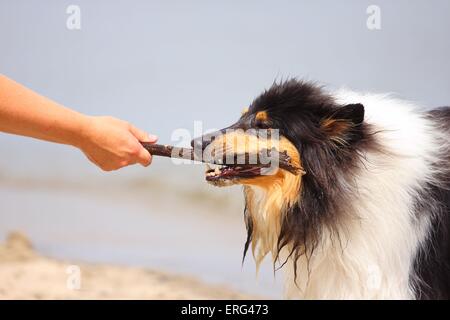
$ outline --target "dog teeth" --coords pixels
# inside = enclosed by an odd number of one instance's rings
[[[206,176],[211,176],[209,177],[220,175],[222,171],[222,169],[218,166],[217,165],[214,169],[210,169],[205,172]]]
[[[227,172],[230,168],[226,166],[222,165],[214,164],[206,164],[206,168],[205,175],[208,177],[220,176],[221,173]]]
[[[222,166],[211,164],[212,165],[207,164],[206,166],[206,170],[205,172],[206,176],[211,177],[215,176],[220,175],[222,168]]]

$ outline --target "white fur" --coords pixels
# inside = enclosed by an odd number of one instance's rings
[[[376,136],[379,141],[390,154],[367,153],[364,165],[352,182],[357,184],[357,190],[351,205],[356,217],[344,222],[340,235],[340,241],[332,241],[329,234],[324,234],[322,241],[309,261],[309,275],[306,257],[299,258],[298,266],[297,287],[294,283],[292,265],[286,267],[286,295],[290,298],[323,299],[409,299],[415,298],[415,288],[411,286],[410,277],[416,252],[426,238],[431,218],[425,214],[417,221],[412,209],[413,202],[418,196],[417,191],[427,182],[436,181],[436,172],[432,172],[430,164],[438,158],[442,144],[438,132],[431,121],[426,119],[420,110],[410,103],[391,98],[387,95],[363,94],[342,90],[335,93],[336,101],[343,104],[354,103],[363,103],[366,112],[365,121],[373,125],[376,131],[380,131]],[[449,148],[446,142],[444,147]]]

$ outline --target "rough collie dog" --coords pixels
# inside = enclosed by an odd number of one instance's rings
[[[220,186],[242,184],[246,203],[245,218],[248,234],[244,257],[250,244],[258,266],[267,253],[272,255],[274,267],[286,269],[286,296],[291,298],[326,299],[448,299],[450,295],[450,107],[445,107],[430,111],[418,110],[410,103],[390,98],[386,95],[362,94],[346,91],[327,93],[316,85],[295,80],[289,80],[272,86],[253,101],[237,122],[226,129],[279,129],[278,150],[287,152],[293,163],[303,168],[304,174],[296,175],[282,169],[274,168],[268,175],[259,167],[222,166],[208,171],[206,179],[212,184]],[[243,143],[224,143],[226,136],[244,136],[252,146],[261,138],[246,131],[222,130],[193,140],[192,146],[203,151],[210,147],[237,153]]]

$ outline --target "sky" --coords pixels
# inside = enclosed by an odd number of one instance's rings
[[[78,0],[64,1],[0,0],[0,72],[44,95],[81,112],[93,115],[111,115],[127,120],[144,129],[158,135],[162,143],[170,143],[174,129],[185,128],[192,131],[196,120],[203,121],[204,129],[221,128],[235,121],[243,108],[274,81],[294,77],[315,81],[331,90],[343,86],[362,91],[392,92],[426,107],[450,105],[450,38],[449,1],[380,1],[323,1],[106,1]],[[36,172],[50,168],[62,174],[69,165],[75,165],[81,170],[90,170],[82,155],[68,148],[0,134],[0,169]],[[366,11],[370,4],[380,7],[380,30],[368,30],[366,23],[369,16]],[[65,12],[71,4],[80,7],[80,30],[69,30],[66,25],[69,15]],[[59,161],[48,161],[56,155]]]

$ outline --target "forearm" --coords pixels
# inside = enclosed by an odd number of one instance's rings
[[[89,117],[64,107],[28,89],[4,76],[0,75],[0,131],[27,136],[54,142],[78,146],[83,133],[89,125]]]
[[[139,142],[143,141],[153,143],[157,140],[157,136],[151,136],[127,122],[111,117],[90,117],[64,107],[28,89],[0,74],[0,131],[11,133],[64,144],[72,145],[80,149],[87,157],[91,161],[105,171],[115,170],[128,165],[139,163],[144,166],[148,166],[151,162],[151,156]]]

